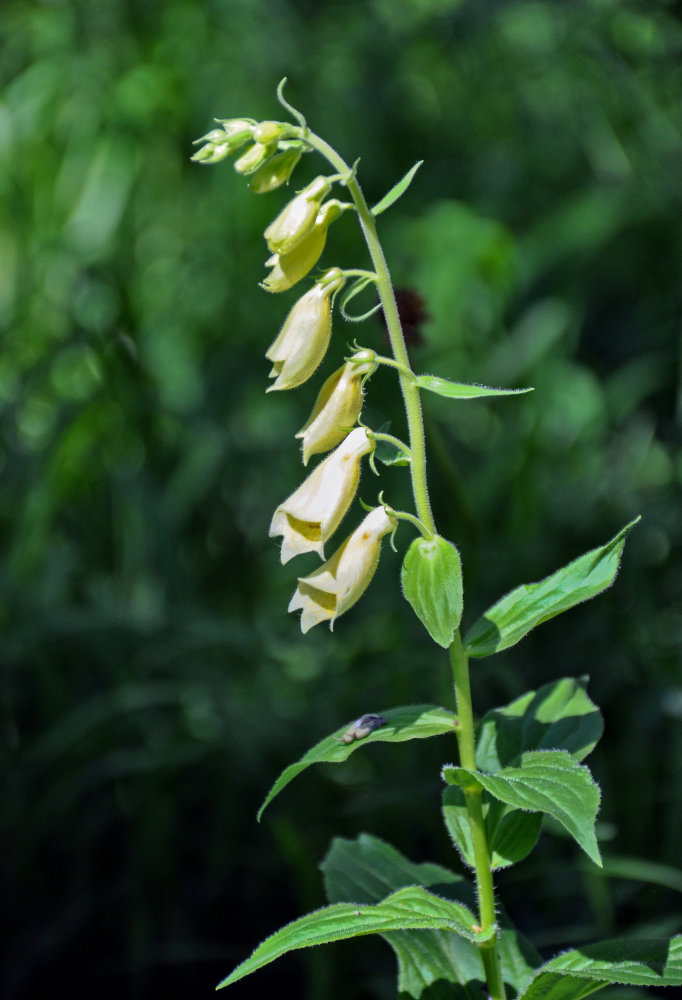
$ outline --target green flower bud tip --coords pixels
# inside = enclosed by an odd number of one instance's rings
[[[266,193],[275,189],[284,184],[288,183],[292,173],[299,161],[302,154],[300,149],[289,149],[281,152],[271,158],[250,176],[249,187],[255,193]]]
[[[273,156],[276,151],[276,144],[271,144],[265,145],[257,142],[251,146],[235,161],[234,166],[235,171],[243,175],[247,175],[255,172],[261,167]]]
[[[274,121],[263,121],[256,126],[253,132],[253,137],[256,141],[267,144],[286,138],[294,133],[294,128],[291,124]]]

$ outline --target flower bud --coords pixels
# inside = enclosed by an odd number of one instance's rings
[[[278,507],[272,519],[269,533],[271,537],[282,535],[281,560],[284,564],[294,556],[313,551],[324,559],[324,543],[334,532],[345,515],[357,491],[360,473],[360,459],[374,448],[374,443],[369,438],[364,428],[355,428],[336,449],[321,462],[294,493]]]
[[[331,199],[320,207],[313,227],[306,237],[290,252],[285,254],[275,254],[265,262],[272,270],[260,285],[269,292],[279,292],[287,290],[308,274],[320,258],[325,246],[328,226],[341,215],[346,206],[335,199]]]
[[[363,399],[362,380],[365,374],[372,369],[373,363],[365,361],[359,364],[352,359],[326,379],[320,391],[312,412],[307,422],[295,436],[303,441],[303,461],[305,466],[312,455],[327,452],[340,442],[355,424],[361,412]]]
[[[253,138],[258,142],[268,144],[284,139],[291,135],[295,127],[288,123],[273,121],[263,121],[256,125],[253,131]]]
[[[344,279],[339,269],[331,269],[325,276],[297,301],[289,313],[279,334],[266,353],[266,358],[274,363],[269,377],[276,377],[276,381],[266,391],[293,388],[305,382],[320,364],[328,347],[331,334],[331,309],[330,298],[333,292],[343,285]]]
[[[194,161],[208,164],[219,162],[232,154],[251,139],[255,121],[243,119],[229,119],[221,122],[222,128],[212,130],[204,136],[194,142],[195,144],[202,143],[206,144],[190,158]]]
[[[331,182],[325,177],[319,176],[289,202],[278,216],[266,229],[264,234],[271,253],[286,254],[292,251],[308,234],[313,227],[322,201],[331,189]]]
[[[378,563],[382,538],[395,528],[398,521],[381,506],[371,511],[342,544],[333,556],[320,568],[307,576],[299,579],[297,588],[288,607],[288,611],[302,610],[300,628],[304,634],[320,622],[328,621],[332,630],[336,619],[354,605],[364,592],[371,581]]]
[[[267,193],[288,182],[294,169],[300,160],[302,153],[300,149],[287,149],[273,156],[252,174],[249,180],[249,188],[256,193]]]
[[[247,175],[253,173],[263,166],[276,153],[276,144],[270,144],[254,143],[235,161],[234,166],[235,171],[243,175]]]

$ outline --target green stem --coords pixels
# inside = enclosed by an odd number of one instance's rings
[[[482,804],[482,788],[472,787],[465,790],[465,795],[472,840],[478,897],[480,926],[483,931],[496,923],[494,890],[491,866],[491,858],[485,828]],[[459,726],[456,731],[459,746],[460,764],[464,769],[477,771],[475,755],[475,735],[467,653],[463,649],[460,636],[458,631],[450,648],[450,657],[452,666]],[[480,946],[481,956],[485,971],[489,994],[492,1000],[505,1000],[505,991],[501,968],[497,933],[494,938]]]
[[[371,212],[358,182],[351,168],[331,146],[313,132],[306,130],[300,136],[329,161],[338,173],[348,178],[346,182],[348,190],[354,201],[376,275],[376,286],[383,309],[394,358],[399,366],[398,373],[406,410],[411,456],[411,472],[413,493],[418,517],[432,534],[437,533],[427,491],[425,438],[419,390],[415,383],[405,342],[389,270],[377,232],[375,219]]]

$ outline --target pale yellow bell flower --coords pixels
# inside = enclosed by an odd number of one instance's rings
[[[286,254],[291,252],[308,234],[313,227],[322,201],[331,191],[331,182],[325,177],[319,176],[289,202],[272,223],[266,228],[264,235],[271,253]]]
[[[269,533],[271,537],[282,536],[281,561],[285,563],[295,556],[309,552],[315,552],[324,559],[324,544],[334,532],[345,515],[356,493],[360,475],[360,459],[374,448],[374,443],[369,438],[364,428],[355,428],[329,456],[320,463],[297,490],[277,508],[271,522]]]
[[[270,346],[265,356],[274,363],[269,376],[277,379],[266,391],[289,389],[296,387],[306,381],[319,365],[325,354],[330,340],[332,324],[330,297],[333,293],[344,284],[344,279],[339,268],[332,268],[317,283],[297,301],[290,311],[277,337]]]
[[[325,381],[319,393],[312,412],[307,422],[295,436],[302,441],[304,466],[308,464],[308,460],[312,455],[327,452],[341,441],[355,424],[361,412],[363,400],[362,378],[374,367],[372,352],[367,352],[367,358],[360,354],[348,361]]]
[[[289,289],[309,273],[318,261],[325,247],[328,226],[340,216],[347,205],[331,198],[320,207],[313,227],[291,252],[285,253],[275,253],[266,262],[266,266],[272,269],[260,286],[270,292],[281,292]]]
[[[397,520],[383,508],[379,507],[370,512],[330,559],[320,568],[307,576],[299,579],[297,588],[288,607],[288,611],[302,610],[300,628],[304,634],[320,622],[328,621],[332,630],[336,619],[356,603],[371,582],[379,560],[382,538],[396,527]]]

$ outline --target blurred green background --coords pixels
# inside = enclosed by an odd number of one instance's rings
[[[4,0],[0,9],[0,350],[2,567],[0,578],[3,760],[4,998],[18,1000],[53,992],[74,997],[203,997],[269,931],[324,902],[318,867],[333,834],[385,836],[411,858],[460,866],[439,821],[440,765],[456,753],[441,740],[381,747],[299,777],[256,826],[255,810],[278,772],[328,732],[363,712],[424,700],[449,705],[448,665],[408,613],[398,585],[399,557],[387,547],[372,589],[331,635],[321,628],[304,638],[285,609],[300,566],[281,567],[267,531],[273,509],[302,479],[295,433],[308,414],[320,381],[267,398],[265,350],[303,287],[272,297],[257,289],[266,256],[261,231],[284,203],[282,193],[254,197],[226,163],[209,168],[190,163],[191,143],[219,116],[280,117],[273,90],[286,74],[289,98],[348,160],[361,156],[360,179],[373,203],[419,158],[426,161],[405,198],[380,221],[397,286],[418,290],[430,318],[412,352],[417,369],[491,385],[536,386],[532,395],[489,402],[426,401],[432,497],[440,530],[459,545],[464,559],[468,623],[505,590],[540,577],[609,537],[639,512],[617,583],[605,596],[543,627],[509,653],[473,664],[474,698],[480,712],[556,677],[585,674],[606,718],[606,738],[590,763],[604,794],[599,830],[608,866],[599,874],[570,842],[548,832],[530,860],[497,879],[505,906],[542,953],[618,931],[648,936],[681,931],[682,758],[680,361],[682,232],[682,6],[665,0],[375,0],[356,4],[285,0]],[[393,996],[393,958],[384,943],[364,940],[284,960],[232,989],[236,999],[276,992],[327,1000]],[[351,217],[332,227],[323,264],[367,267],[367,258]],[[393,377],[381,372],[372,383],[366,419],[403,433]],[[354,336],[383,351],[384,333],[375,318],[361,328],[338,324],[324,374],[334,369]],[[382,479],[391,502],[408,504],[404,471],[392,469]],[[309,157],[294,176],[298,187],[320,169]],[[367,473],[359,494],[373,502],[378,483]]]

